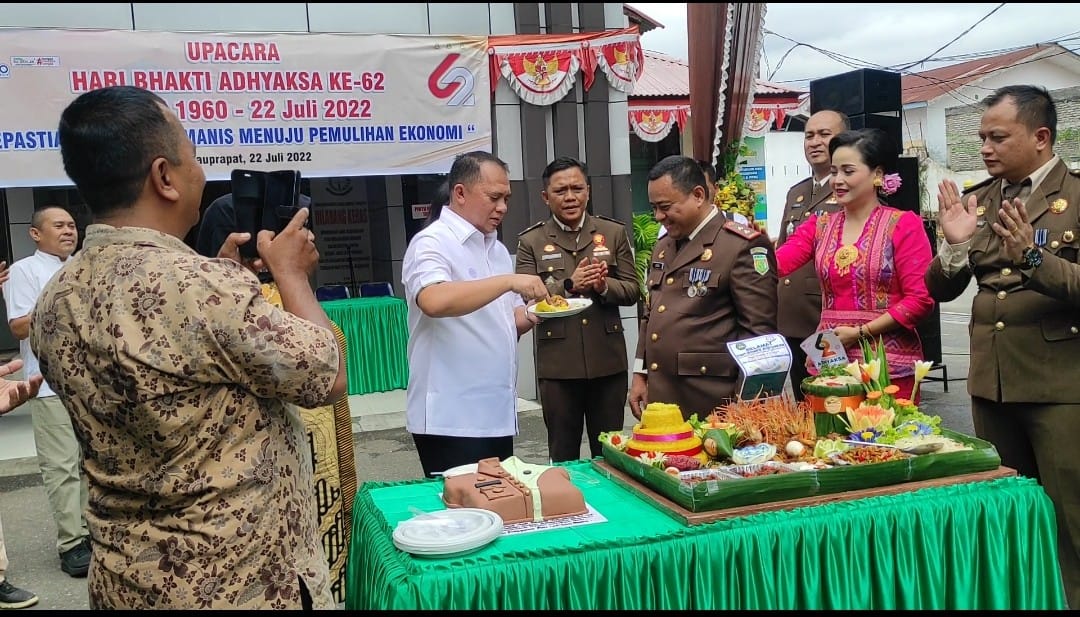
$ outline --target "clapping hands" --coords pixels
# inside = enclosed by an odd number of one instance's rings
[[[606,292],[608,271],[607,263],[596,258],[584,257],[570,277],[573,284],[573,291],[580,293],[591,290],[601,294]]]

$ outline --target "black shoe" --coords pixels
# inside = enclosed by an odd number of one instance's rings
[[[87,542],[84,540],[74,547],[65,552],[60,555],[61,565],[61,570],[73,577],[79,578],[87,576],[91,555],[91,551]]]
[[[38,597],[33,593],[16,587],[6,580],[0,583],[0,609],[19,609],[31,606],[38,602]]]

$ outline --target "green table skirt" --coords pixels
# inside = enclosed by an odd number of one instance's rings
[[[908,493],[759,514],[689,527],[604,477],[587,462],[567,464],[573,481],[608,522],[502,537],[477,552],[451,559],[416,558],[395,548],[390,537],[396,523],[412,517],[409,505],[428,512],[441,509],[441,480],[365,483],[356,495],[347,577],[346,608],[351,609],[828,609],[1060,609],[1065,603],[1056,556],[1055,516],[1050,500],[1035,480],[1016,478],[924,489]]]
[[[348,391],[350,395],[394,390],[407,388],[408,378],[407,343],[408,339],[407,306],[404,300],[391,296],[384,296],[327,301],[321,303],[330,320],[337,324],[347,338],[347,353]]]

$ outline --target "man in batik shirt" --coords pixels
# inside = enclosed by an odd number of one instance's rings
[[[86,518],[94,544],[88,582],[91,609],[138,608],[333,608],[327,565],[316,530],[312,470],[301,421],[289,403],[309,408],[332,403],[346,388],[344,365],[332,328],[307,282],[319,261],[312,234],[303,227],[309,211],[302,209],[279,235],[262,231],[257,239],[260,256],[278,284],[284,310],[265,301],[256,277],[240,263],[236,244],[254,239],[233,233],[223,251],[238,261],[199,257],[182,239],[197,222],[205,178],[188,135],[163,100],[148,91],[122,85],[83,93],[62,114],[59,132],[64,166],[94,216],[82,249],[46,286],[32,316],[30,340],[45,376],[65,403],[84,454],[90,493]]]

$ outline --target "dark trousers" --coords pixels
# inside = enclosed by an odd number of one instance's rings
[[[1057,521],[1059,558],[1067,601],[1072,609],[1080,609],[1080,462],[1075,458],[1076,438],[1080,433],[1080,404],[998,403],[973,396],[972,401],[973,420],[977,436],[994,444],[1004,466],[1016,469],[1019,474],[1037,479],[1053,502]]]
[[[461,465],[476,463],[483,459],[496,457],[501,461],[513,456],[513,436],[495,437],[466,437],[420,434],[412,434],[424,473],[427,477],[434,477],[435,472],[442,472]]]
[[[792,354],[792,363],[789,373],[794,396],[797,401],[801,401],[805,398],[801,388],[801,384],[804,379],[809,376],[809,372],[806,366],[807,355],[803,350],[800,345],[803,339],[785,337]]]
[[[590,379],[540,379],[538,384],[544,419],[548,434],[548,450],[553,463],[580,459],[583,429],[587,435],[591,457],[602,456],[602,448],[597,438],[601,432],[622,430],[628,391],[627,373],[619,373],[614,375]]]

